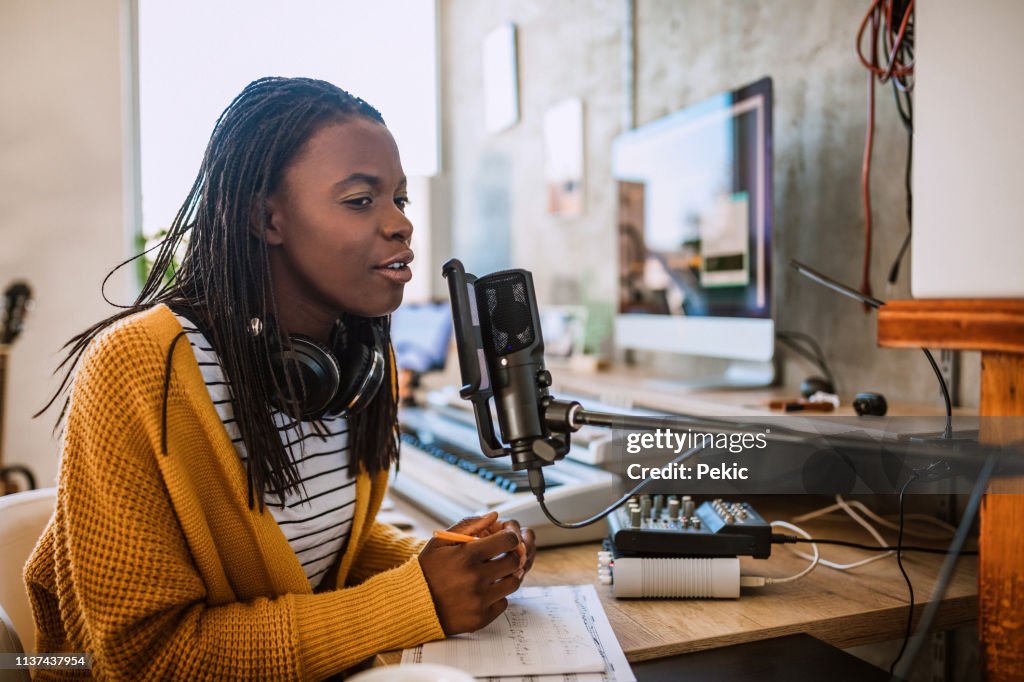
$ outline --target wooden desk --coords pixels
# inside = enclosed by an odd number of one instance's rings
[[[781,410],[770,410],[767,405],[770,400],[799,398],[799,387],[768,387],[753,389],[688,389],[685,384],[662,379],[647,369],[632,367],[617,367],[611,370],[593,373],[576,373],[563,369],[551,369],[555,379],[554,395],[565,393],[589,396],[610,404],[642,407],[655,410],[712,417],[781,417],[788,415]],[[888,415],[893,416],[921,417],[926,416],[940,417],[945,415],[943,406],[938,402],[912,403],[889,403]],[[856,417],[852,402],[853,396],[841,396],[842,404],[836,411],[829,413],[800,412],[791,414],[802,417]],[[964,415],[977,414],[976,410],[956,409],[953,414]]]
[[[844,573],[820,566],[806,577],[795,582],[754,589],[744,589],[740,600],[617,600],[608,586],[596,586],[611,624],[629,661],[640,661],[804,632],[840,648],[897,639],[903,636],[907,611],[907,590],[894,558],[887,559]],[[554,585],[596,583],[596,543],[541,550],[525,585]],[[949,629],[974,621],[977,613],[977,578],[975,557],[962,557],[938,613],[935,629]],[[919,617],[930,596],[943,556],[907,552],[903,559],[916,591],[915,617]],[[760,497],[752,503],[769,520],[783,520],[830,502],[828,498],[804,497]],[[781,577],[799,572],[807,563],[782,546],[776,546],[769,560],[742,559],[743,573]],[[801,524],[812,535],[871,543],[871,537],[845,516],[832,515]],[[846,562],[865,557],[865,553],[850,548],[821,546],[824,557]],[[425,536],[435,523],[421,513],[398,506],[416,521],[415,532]],[[401,659],[397,651],[381,655],[380,662],[393,665]],[[884,535],[895,543],[894,533]]]

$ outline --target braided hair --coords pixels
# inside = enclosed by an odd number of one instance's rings
[[[274,372],[269,371],[271,350],[289,344],[276,325],[267,325],[265,333],[250,334],[250,319],[277,317],[266,243],[263,237],[269,222],[266,201],[280,185],[285,171],[307,141],[324,126],[362,117],[383,124],[381,113],[363,100],[325,81],[303,78],[266,77],[249,83],[218,118],[194,184],[156,251],[154,265],[134,303],[76,335],[65,346],[69,352],[57,370],[67,368],[60,387],[38,416],[67,391],[74,369],[91,340],[111,323],[160,303],[185,305],[202,317],[201,324],[211,335],[231,391],[235,418],[248,455],[246,462],[250,508],[257,502],[262,511],[265,494],[281,497],[301,486],[298,470],[283,444],[271,413],[271,399],[282,391]],[[350,468],[374,474],[388,468],[398,457],[396,398],[384,387],[362,411],[349,417]],[[179,268],[174,268],[174,257],[186,243]],[[386,317],[378,320],[388,338],[390,320]],[[386,353],[386,377],[391,375],[391,353]],[[343,314],[341,324],[361,321]],[[69,403],[66,398],[57,425],[61,423]],[[140,254],[119,265],[115,270],[144,254]]]

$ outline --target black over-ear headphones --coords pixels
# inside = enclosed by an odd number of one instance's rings
[[[364,318],[353,318],[344,325],[339,322],[332,334],[330,348],[304,335],[292,334],[282,346],[276,344],[277,334],[258,322],[256,333],[268,333],[271,345],[269,385],[278,385],[280,391],[270,398],[273,406],[292,417],[304,421],[316,420],[328,416],[348,416],[360,412],[371,402],[384,382],[387,345],[383,329],[378,321]],[[213,338],[201,314],[185,303],[168,304],[172,311],[186,317],[193,322],[212,344]],[[300,395],[290,396],[289,386]]]

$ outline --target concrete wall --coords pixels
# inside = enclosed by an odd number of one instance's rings
[[[435,231],[432,261],[444,260],[459,234],[504,226],[510,235],[508,262],[533,270],[543,301],[615,300],[615,198],[610,171],[610,142],[621,131],[622,86],[620,58],[623,0],[440,0],[444,173],[432,183],[430,209],[439,226],[451,222],[453,237]],[[874,347],[875,321],[853,304],[800,279],[781,266],[794,255],[855,284],[858,280],[862,238],[859,177],[864,129],[865,76],[851,50],[862,7],[857,3],[804,0],[685,2],[681,0],[637,0],[637,123],[642,124],[702,98],[770,74],[775,80],[775,279],[780,327],[816,334],[834,364],[844,393],[874,388],[894,399],[931,401],[937,393],[921,354]],[[125,234],[122,0],[8,0],[0,5],[0,76],[6,84],[0,124],[0,286],[19,276],[33,283],[37,299],[26,330],[11,355],[5,447],[7,461],[29,463],[45,484],[56,476],[58,443],[50,434],[55,413],[30,419],[57,386],[51,376],[64,340],[112,311],[98,295],[101,278],[128,253]],[[586,162],[585,212],[580,218],[554,219],[543,210],[541,121],[545,108],[572,95],[584,99]],[[876,237],[874,266],[876,294],[885,297],[908,296],[906,273],[894,292],[883,287],[885,272],[904,234],[902,175],[906,143],[888,90],[878,90],[874,194]],[[481,41],[486,32],[507,19],[519,26],[520,124],[495,136],[483,132]],[[977,355],[964,357],[964,403],[977,403]],[[128,298],[128,278],[114,278],[107,291],[116,301]],[[786,363],[786,376],[797,381],[810,370],[802,361]],[[651,358],[673,372],[685,371],[686,363],[675,358]],[[492,239],[494,250],[506,248],[499,239]],[[434,276],[436,294],[444,289]]]
[[[34,420],[30,418],[48,399],[58,384],[51,376],[60,356],[59,348],[69,337],[113,311],[101,299],[99,287],[103,277],[126,254],[122,183],[122,69],[121,0],[5,0],[0,7],[0,81],[5,85],[0,116],[0,287],[17,277],[29,280],[36,296],[24,333],[13,348],[9,365],[8,400],[5,459],[9,463],[25,463],[35,471],[42,486],[51,485],[57,472],[58,442],[51,434],[57,411]],[[123,303],[127,295],[127,278],[116,278],[107,286],[108,297]]]
[[[777,328],[804,331],[820,339],[833,366],[843,393],[879,390],[892,400],[927,402],[937,400],[937,386],[926,362],[919,352],[878,349],[875,344],[876,320],[856,303],[824,290],[784,266],[793,256],[856,286],[860,282],[863,236],[860,177],[866,122],[866,75],[853,50],[855,35],[865,9],[862,3],[798,0],[701,2],[676,0],[636,0],[636,123],[640,125],[707,97],[769,75],[774,79],[775,189],[773,273]],[[626,3],[621,0],[490,0],[441,0],[443,162],[452,190],[452,227],[455,238],[478,229],[508,224],[510,264],[532,270],[541,302],[568,303],[588,298],[613,302],[616,295],[616,197],[610,170],[610,144],[620,130],[624,97],[620,54]],[[907,141],[889,88],[878,87],[873,176],[874,242],[872,268],[875,295],[884,298],[909,297],[909,261],[905,260],[901,279],[893,289],[885,285],[888,269],[907,231],[903,179]],[[542,120],[544,109],[570,96],[583,98],[585,126],[585,210],[580,218],[562,219],[544,213]],[[516,126],[492,136],[483,126],[481,48],[484,35],[504,20],[517,24],[521,120]],[[978,355],[966,354],[963,393],[965,404],[977,404]],[[642,357],[670,373],[684,374],[690,361],[669,357]],[[803,361],[788,359],[783,374],[796,383],[811,370]],[[507,198],[484,191],[497,176],[505,180]],[[499,228],[493,249],[503,248]]]

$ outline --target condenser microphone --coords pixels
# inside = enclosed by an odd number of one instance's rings
[[[509,445],[514,466],[529,466],[535,455],[554,462],[555,454],[545,440],[550,435],[543,422],[542,403],[551,384],[551,376],[544,366],[544,346],[531,274],[523,270],[507,270],[478,278],[475,285],[483,349],[490,374],[500,431]],[[543,452],[534,452],[535,443]]]
[[[537,469],[562,457],[568,452],[569,444],[564,434],[552,434],[546,421],[546,410],[551,401],[549,390],[552,380],[544,365],[544,346],[531,273],[524,270],[506,270],[477,278],[465,272],[461,263],[454,259],[445,264],[443,272],[449,283],[463,383],[462,397],[473,401],[483,451],[489,456],[511,455],[514,470]],[[492,396],[501,434],[508,447],[498,442],[490,422],[491,417],[488,404]]]

